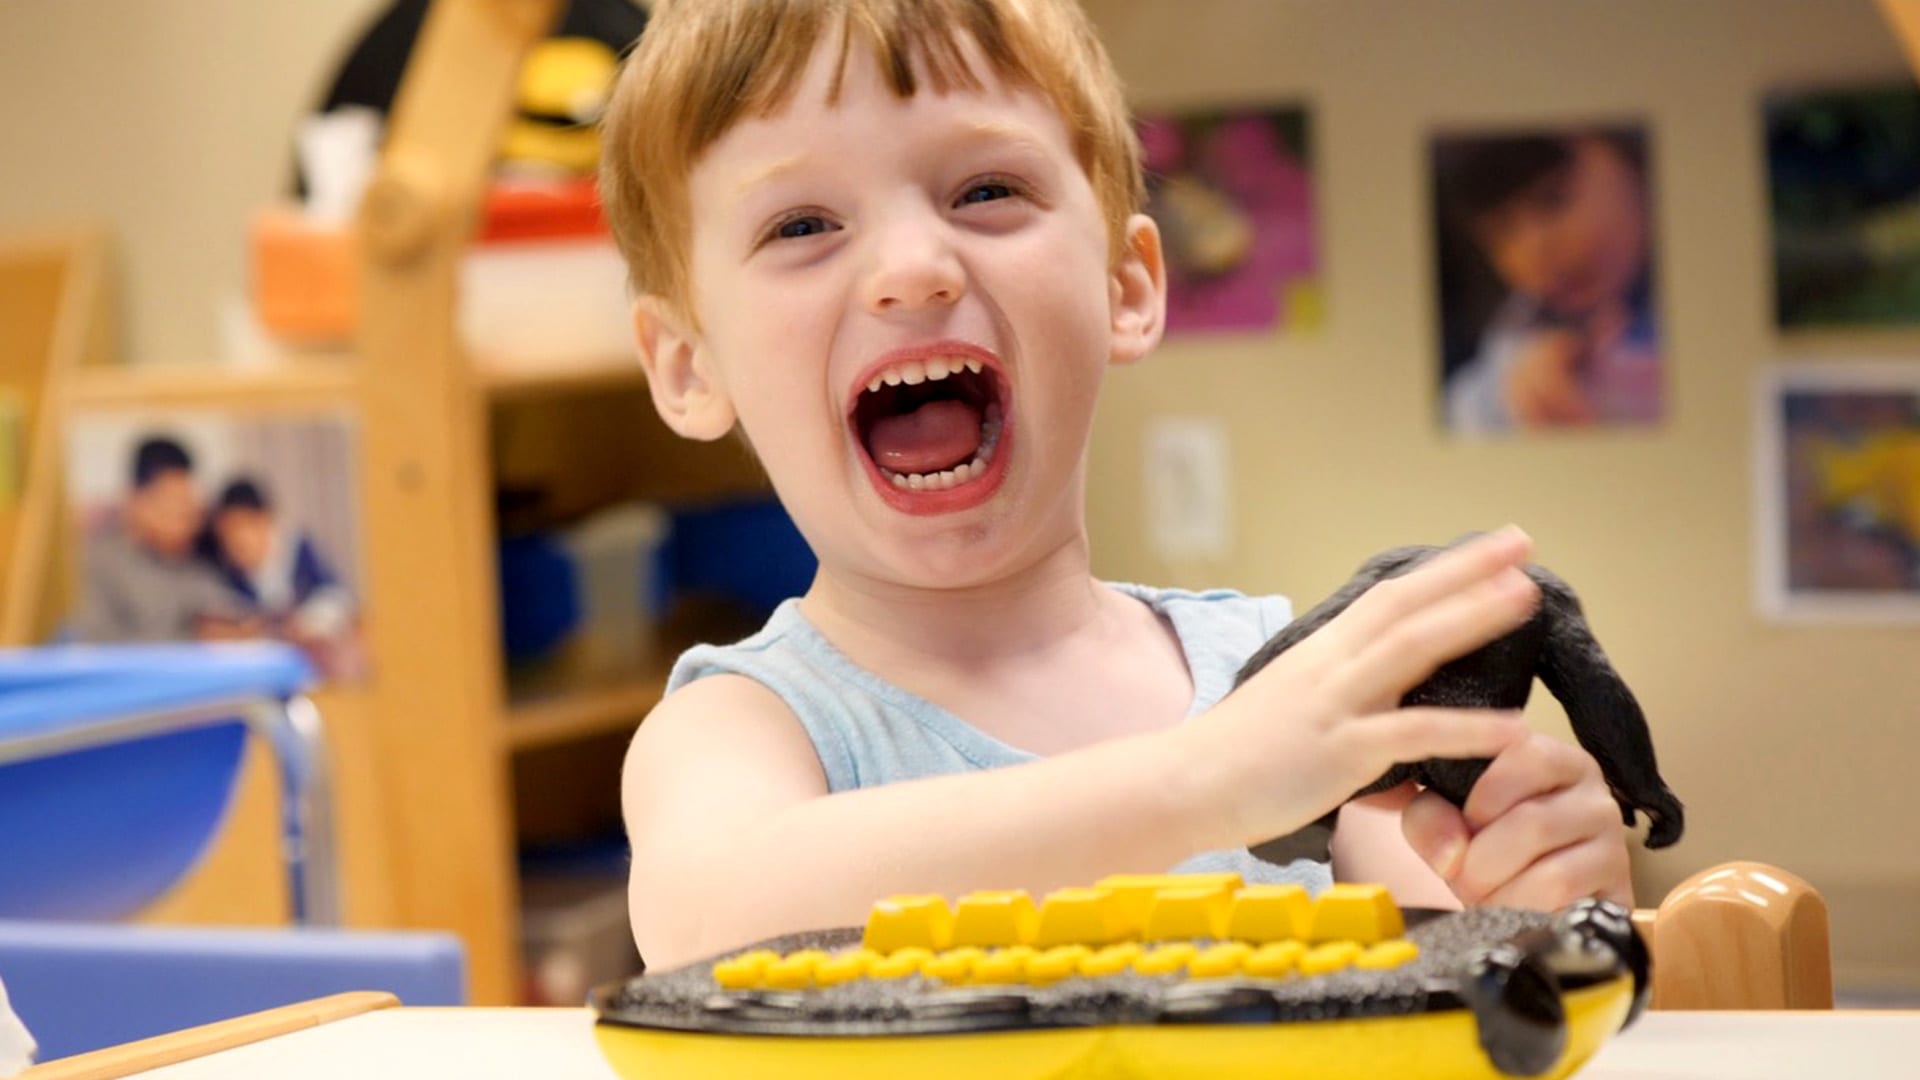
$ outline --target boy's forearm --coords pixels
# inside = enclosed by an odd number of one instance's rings
[[[980,888],[1024,888],[1035,894],[1117,872],[1159,872],[1210,846],[1216,815],[1212,794],[1197,780],[1183,741],[1169,733],[1124,738],[1021,766],[879,786],[808,800],[779,811],[725,848],[688,856],[669,885],[680,917],[667,954],[649,958],[649,964],[686,961],[755,939],[800,928],[860,924],[875,898],[898,892],[931,892],[952,895]]]

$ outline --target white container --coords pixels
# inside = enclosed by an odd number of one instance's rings
[[[627,289],[626,266],[610,239],[502,241],[471,246],[461,263],[458,323],[464,344],[495,367],[538,368],[542,362],[578,362],[582,359],[633,354],[632,302]]]
[[[579,663],[591,672],[630,673],[646,661],[654,645],[656,614],[648,606],[652,591],[652,566],[668,528],[668,516],[659,506],[637,502],[608,507],[565,532],[562,542],[575,563],[582,617],[574,648]]]

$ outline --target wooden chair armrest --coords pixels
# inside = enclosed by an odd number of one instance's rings
[[[1671,891],[1658,908],[1636,910],[1632,918],[1651,949],[1653,987],[1651,1009],[1830,1009],[1834,1005],[1828,908],[1818,891],[1800,877],[1763,863],[1727,862],[1696,873]]]
[[[110,1080],[193,1059],[262,1040],[399,1004],[398,998],[388,992],[354,991],[302,1002],[100,1050],[54,1060],[29,1068],[19,1075],[19,1080]]]

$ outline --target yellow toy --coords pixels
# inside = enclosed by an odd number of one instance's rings
[[[555,37],[537,43],[523,64],[516,88],[516,110],[505,133],[500,156],[505,163],[573,174],[590,174],[597,166],[599,158],[598,120],[611,90],[618,63],[613,49],[599,40],[582,37]]]
[[[1237,875],[1124,875],[1034,899],[1020,891],[977,892],[958,898],[896,895],[875,903],[864,928],[795,935],[595,992],[598,1042],[615,1070],[627,1078],[775,1075],[792,1078],[997,1077],[1313,1078],[1567,1076],[1642,1010],[1648,987],[1648,955],[1623,908],[1600,901],[1582,902],[1552,915],[1507,909],[1402,912],[1380,886],[1337,885],[1313,899],[1298,886],[1244,885]]]

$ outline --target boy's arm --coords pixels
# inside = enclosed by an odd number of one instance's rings
[[[1502,635],[1532,617],[1539,594],[1517,568],[1529,554],[1524,534],[1503,530],[1444,554],[1411,574],[1379,584],[1311,638],[1274,661],[1206,713],[1164,731],[1115,739],[1067,754],[1009,768],[892,784],[829,796],[811,744],[786,707],[768,689],[740,676],[715,676],[675,691],[642,725],[627,758],[622,794],[634,856],[629,902],[637,942],[651,965],[667,967],[770,934],[860,921],[872,899],[895,892],[960,892],[979,887],[1023,887],[1035,892],[1124,870],[1160,870],[1194,854],[1288,832],[1320,816],[1398,760],[1495,755],[1527,733],[1520,716],[1477,709],[1395,708],[1400,697],[1444,662]]]
[[[629,902],[635,939],[650,967],[671,967],[743,942],[803,928],[859,924],[874,898],[900,891],[957,893],[991,885],[1042,891],[1127,868],[1158,871],[1204,847],[1198,824],[1205,799],[1153,736],[1116,739],[1077,752],[1005,769],[941,776],[831,795],[811,743],[784,703],[764,686],[740,675],[718,675],[696,681],[669,696],[642,725],[628,753],[623,781],[624,811],[634,850]]]

